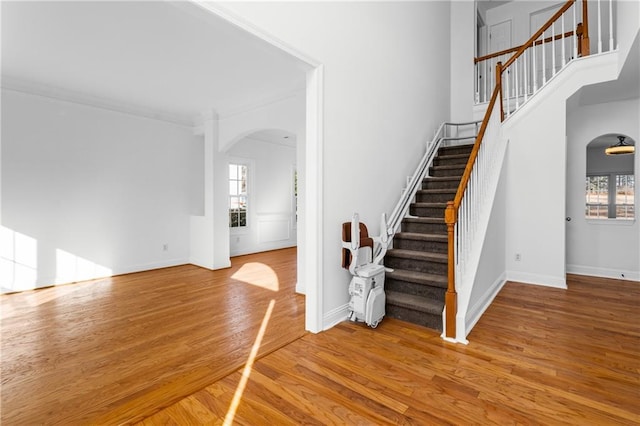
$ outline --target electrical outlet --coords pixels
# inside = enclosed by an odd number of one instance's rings
[[[166,243],[164,244],[163,245],[163,251],[168,251],[168,244]]]
[[[521,255],[520,253],[516,253],[515,256],[515,261],[521,261]]]

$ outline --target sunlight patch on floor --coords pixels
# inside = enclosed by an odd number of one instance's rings
[[[241,379],[237,387],[232,401],[228,410],[224,421],[224,425],[229,425],[233,424],[233,420],[238,407],[242,398],[243,393],[251,373],[252,367],[257,355],[270,318],[276,301],[273,298],[270,302],[264,317],[259,331],[251,350],[246,364],[243,370]]]
[[[268,290],[277,291],[279,290],[279,281],[277,275],[272,268],[267,265],[262,263],[251,262],[243,265],[231,277],[232,279],[245,282]]]

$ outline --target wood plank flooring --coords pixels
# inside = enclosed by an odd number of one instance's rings
[[[287,249],[234,258],[230,269],[212,271],[188,265],[2,296],[0,302],[2,323],[1,382],[1,425],[62,424],[118,424],[139,421],[226,376],[244,365],[252,351],[259,329],[265,326],[256,355],[264,355],[304,335],[304,297],[294,293],[296,278],[296,249]]]
[[[376,330],[346,322],[318,335],[309,334],[260,359],[249,370],[239,370],[143,421],[141,425],[237,424],[241,425],[356,424],[368,425],[399,424],[435,425],[510,424],[640,425],[640,283],[575,276],[568,276],[568,291],[508,282],[468,337],[470,342],[468,346],[445,343],[436,332],[392,319],[385,319]],[[240,401],[234,410],[234,397]]]

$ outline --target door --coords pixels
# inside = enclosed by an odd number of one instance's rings
[[[511,19],[497,24],[491,25],[489,31],[489,47],[490,53],[492,53],[510,48],[512,47],[511,32]]]

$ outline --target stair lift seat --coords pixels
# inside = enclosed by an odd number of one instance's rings
[[[342,266],[350,271],[353,276],[349,285],[349,320],[364,322],[369,326],[375,329],[385,314],[385,304],[386,300],[384,290],[385,267],[380,264],[388,247],[388,237],[386,227],[386,216],[382,215],[381,232],[381,237],[369,237],[366,225],[359,222],[359,215],[355,213],[351,222],[342,223]]]

